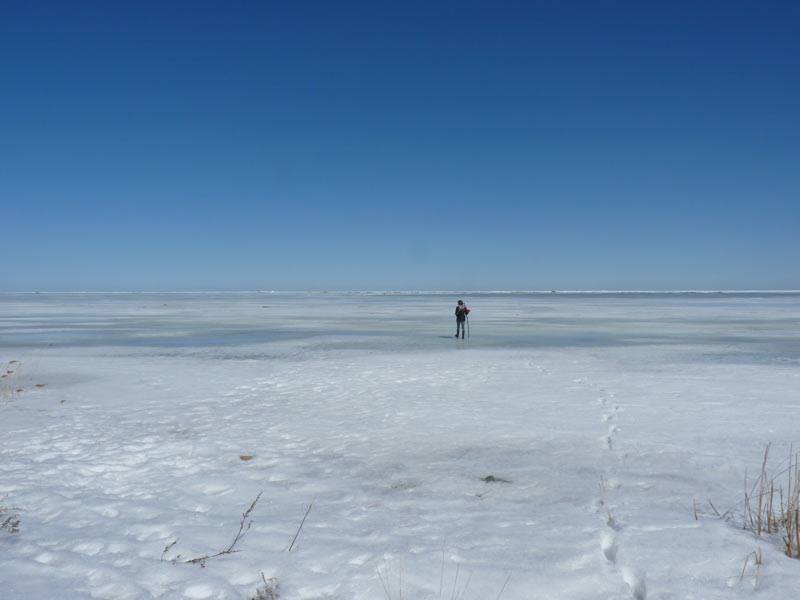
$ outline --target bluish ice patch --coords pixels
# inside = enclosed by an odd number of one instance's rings
[[[113,347],[118,351],[195,352],[216,358],[300,357],[334,351],[378,352],[460,350],[471,348],[596,348],[657,346],[685,353],[685,360],[744,363],[800,362],[800,293],[517,293],[279,293],[246,293],[149,294],[0,294],[0,344],[4,349],[83,347]],[[470,339],[464,342],[454,340],[454,301],[463,296],[473,308],[469,326]]]

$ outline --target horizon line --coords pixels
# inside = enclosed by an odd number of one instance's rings
[[[48,290],[20,291],[0,291],[0,295],[52,295],[63,294],[68,295],[157,294],[340,294],[385,295],[423,295],[446,294],[530,294],[535,295],[572,294],[744,294],[748,293],[775,294],[800,294],[800,289],[666,289],[662,290],[642,289],[562,289],[540,290],[374,290],[361,289],[343,290],[277,290],[256,289],[252,290],[115,290],[87,291]]]

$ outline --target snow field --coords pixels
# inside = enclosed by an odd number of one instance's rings
[[[26,392],[0,397],[0,499],[20,509],[21,532],[0,537],[0,588],[3,598],[175,598],[247,599],[262,581],[261,574],[279,580],[282,599],[464,599],[594,598],[637,599],[762,597],[788,598],[800,583],[800,563],[784,557],[778,547],[703,512],[694,520],[693,501],[731,507],[739,503],[744,467],[756,465],[766,441],[781,449],[796,441],[798,370],[795,362],[767,360],[718,360],[721,343],[701,340],[628,344],[526,345],[445,339],[450,321],[439,339],[386,344],[386,334],[348,323],[356,338],[330,325],[310,338],[227,345],[158,346],[70,344],[12,348],[1,357],[21,361],[16,377]],[[222,550],[233,540],[244,511],[260,492],[251,527],[234,553],[209,560],[205,567],[171,562]],[[514,301],[486,299],[483,336],[502,330]],[[751,568],[738,580],[746,556],[760,546],[764,559],[757,591]],[[212,309],[200,300],[181,309],[181,324],[192,330],[205,328],[186,321]],[[314,503],[291,552],[286,551],[310,503]],[[88,317],[108,308],[88,303],[77,312]],[[362,314],[342,300],[338,310]]]

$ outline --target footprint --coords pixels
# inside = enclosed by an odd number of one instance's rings
[[[606,526],[615,531],[621,531],[622,527],[610,511],[607,514],[606,522]]]
[[[604,532],[601,537],[601,550],[607,561],[613,564],[616,563],[616,559],[618,548],[614,535],[610,532]]]
[[[624,568],[622,571],[623,580],[627,583],[630,589],[631,595],[635,600],[646,600],[647,593],[646,582],[644,573],[639,573],[629,568]]]

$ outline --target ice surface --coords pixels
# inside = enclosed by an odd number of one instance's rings
[[[740,510],[744,469],[757,469],[763,445],[771,441],[776,458],[800,442],[800,294],[475,294],[464,297],[472,307],[470,340],[454,340],[453,294],[249,294],[0,295],[0,436],[0,506],[16,507],[22,523],[18,534],[0,533],[0,599],[248,598],[265,577],[275,577],[285,599],[484,599],[582,598],[790,598],[800,586],[800,562],[782,556],[779,546],[710,515],[709,497],[720,510]],[[235,553],[210,560],[205,567],[170,562],[223,550],[233,539],[243,512],[261,491],[252,526]],[[760,546],[764,557],[756,589],[753,569],[741,574],[746,556]],[[286,551],[310,503],[314,503],[292,552]]]

